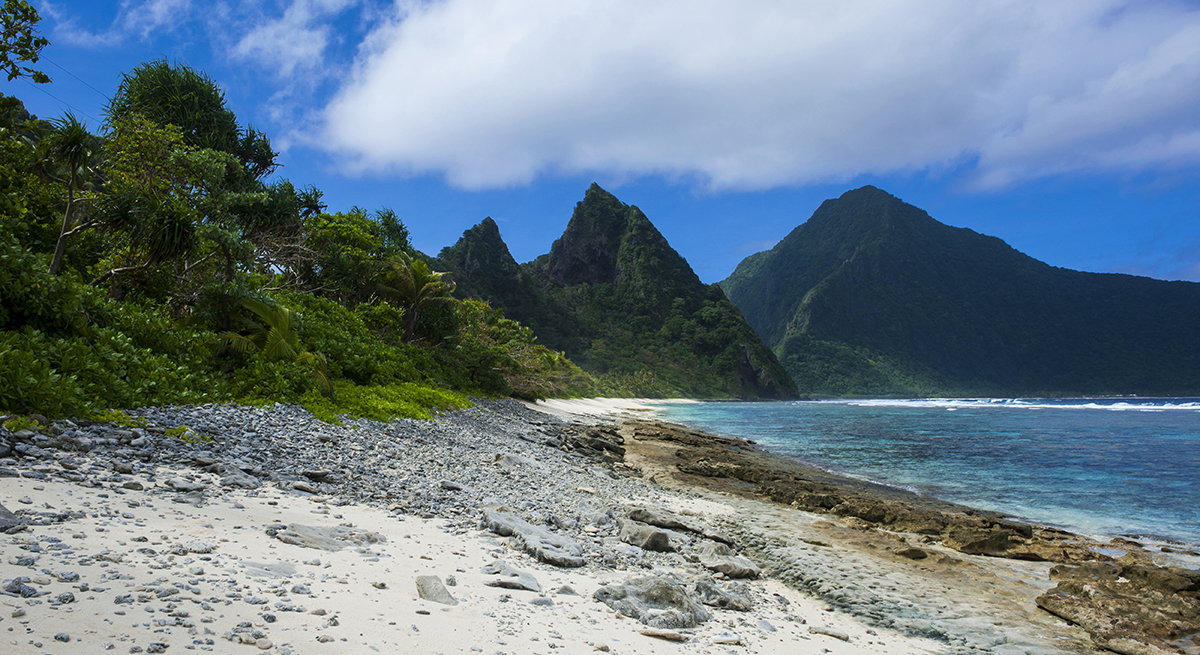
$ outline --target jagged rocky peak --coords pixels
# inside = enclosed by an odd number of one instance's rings
[[[438,258],[451,263],[460,270],[469,279],[473,279],[478,271],[484,271],[486,275],[502,271],[515,271],[518,266],[502,238],[497,223],[489,216],[478,224],[464,232],[462,237],[452,246],[443,249]]]
[[[577,204],[563,236],[553,244],[546,266],[546,272],[559,283],[564,285],[610,283],[616,280],[618,255],[622,237],[628,225],[630,212],[636,210],[621,202],[594,182],[586,193],[585,198]]]

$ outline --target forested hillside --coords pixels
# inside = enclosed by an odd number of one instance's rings
[[[532,397],[595,393],[593,381],[563,356],[536,343],[532,333],[481,301],[453,299],[453,284],[410,247],[406,225],[390,210],[327,212],[319,188],[299,188],[275,174],[277,157],[266,134],[242,124],[227,107],[222,90],[202,72],[161,60],[142,64],[122,78],[101,125],[88,126],[72,115],[46,121],[30,116],[18,99],[0,96],[0,371],[0,412],[85,417],[101,411],[145,405],[225,401],[302,403],[321,416],[422,416],[431,409],[466,405],[465,393]]]
[[[466,232],[456,244],[442,251],[437,265],[451,271],[461,295],[478,295],[504,310],[506,315],[530,327],[541,343],[553,350],[560,350],[603,383],[632,390],[641,395],[674,395],[704,397],[784,398],[796,395],[792,381],[716,285],[705,285],[638,208],[626,204],[594,184],[576,208],[561,238],[555,241],[549,253],[519,266],[508,252],[491,218]]]
[[[1052,267],[1016,251],[997,238],[940,223],[921,210],[873,187],[863,187],[828,201],[772,249],[747,257],[721,286],[793,376],[801,392],[817,394],[1016,395],[1121,394],[1196,395],[1200,389],[1200,283],[1163,281],[1127,275],[1087,273]]]

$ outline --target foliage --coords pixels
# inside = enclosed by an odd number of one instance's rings
[[[311,369],[313,379],[323,394],[332,394],[333,390],[328,374],[328,364],[323,354],[301,350],[299,337],[300,325],[299,315],[285,307],[273,307],[254,299],[243,299],[242,305],[257,315],[262,322],[249,337],[232,332],[226,332],[220,335],[224,344],[241,352],[256,349],[265,361],[294,361]]]
[[[109,410],[94,412],[89,418],[94,421],[104,423],[109,423],[119,427],[132,428],[143,428],[149,425],[149,421],[142,417],[132,416],[125,412],[120,410],[109,409]]]
[[[50,83],[51,79],[44,73],[24,64],[35,64],[40,60],[40,51],[50,43],[46,38],[36,35],[36,27],[41,18],[36,9],[26,0],[6,0],[0,11],[0,72],[6,73],[9,82],[21,77],[28,77],[36,84]]]
[[[316,292],[347,305],[369,302],[374,298],[380,280],[387,268],[383,262],[403,255],[410,248],[407,230],[391,210],[384,209],[372,216],[360,208],[355,208],[349,212],[331,214],[317,213],[303,220],[307,246],[315,255],[307,264],[302,276],[308,286]]]
[[[393,300],[403,313],[404,329],[402,340],[411,341],[419,337],[427,338],[437,336],[428,332],[423,333],[418,330],[422,313],[426,308],[437,306],[449,306],[454,302],[450,295],[456,286],[447,279],[448,273],[433,271],[426,261],[402,253],[398,258],[387,262],[389,268],[379,289],[379,293],[389,300]]]
[[[789,397],[796,393],[789,377],[717,287],[704,285],[643,214],[594,184],[577,206],[563,237],[555,242],[551,252],[530,263],[518,266],[501,240],[494,221],[486,220],[466,233],[453,247],[444,249],[438,263],[470,289],[503,309],[507,315],[527,326],[550,351],[560,351],[595,378],[584,389],[608,395],[676,396],[736,398]]]
[[[40,423],[26,417],[17,416],[8,419],[3,422],[3,427],[10,432],[18,432],[23,430],[40,431],[41,427]]]
[[[209,443],[215,440],[211,436],[197,433],[188,428],[186,425],[181,425],[174,428],[168,429],[164,432],[165,436],[178,439],[187,443],[192,444]]]
[[[470,406],[469,401],[462,395],[449,391],[411,383],[395,383],[384,385],[358,386],[345,381],[337,381],[333,398],[313,393],[304,394],[298,401],[317,418],[327,422],[340,424],[342,418],[351,419],[362,418],[384,421],[397,417],[423,419],[431,418],[430,410],[462,409]]]

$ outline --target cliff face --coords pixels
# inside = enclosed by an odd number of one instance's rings
[[[771,250],[748,257],[721,285],[805,392],[836,394],[961,394],[978,395],[1151,394],[1190,395],[1200,391],[1200,284],[1162,281],[1125,275],[1084,273],[1051,267],[1011,248],[1000,239],[941,224],[919,209],[873,187],[864,187],[827,202]]]
[[[441,267],[451,271],[463,295],[483,297],[532,329],[545,346],[562,351],[588,372],[630,380],[657,395],[682,395],[698,397],[781,398],[795,396],[795,388],[786,372],[716,285],[705,285],[639,209],[625,204],[595,184],[576,207],[564,233],[548,253],[527,264],[516,265],[490,219],[464,233],[462,240],[441,252]]]

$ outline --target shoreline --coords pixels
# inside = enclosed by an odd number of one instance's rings
[[[0,515],[0,557],[0,635],[18,652],[92,652],[113,643],[114,652],[245,651],[247,643],[281,655],[328,652],[651,653],[793,653],[798,647],[842,655],[873,653],[1098,653],[1089,634],[1035,607],[1053,564],[963,554],[913,536],[861,526],[863,519],[802,511],[755,497],[748,481],[705,477],[714,488],[677,484],[669,467],[678,445],[637,436],[654,422],[615,419],[613,411],[642,416],[635,401],[622,401],[605,413],[606,399],[565,418],[512,401],[480,401],[475,407],[424,421],[322,423],[295,407],[214,406],[140,409],[149,426],[65,425],[59,435],[23,439],[21,457],[0,460],[0,503],[17,516]],[[636,582],[649,577],[667,579],[682,603],[665,608],[623,604],[617,595],[637,596]],[[315,536],[334,540],[329,551],[303,546]],[[194,444],[165,435],[185,424]],[[743,578],[747,561],[764,575]],[[531,578],[537,591],[510,588]],[[441,605],[438,587],[459,604]],[[520,573],[497,574],[497,560]],[[911,547],[927,554],[918,560],[902,553]],[[680,616],[709,617],[689,626]]]

